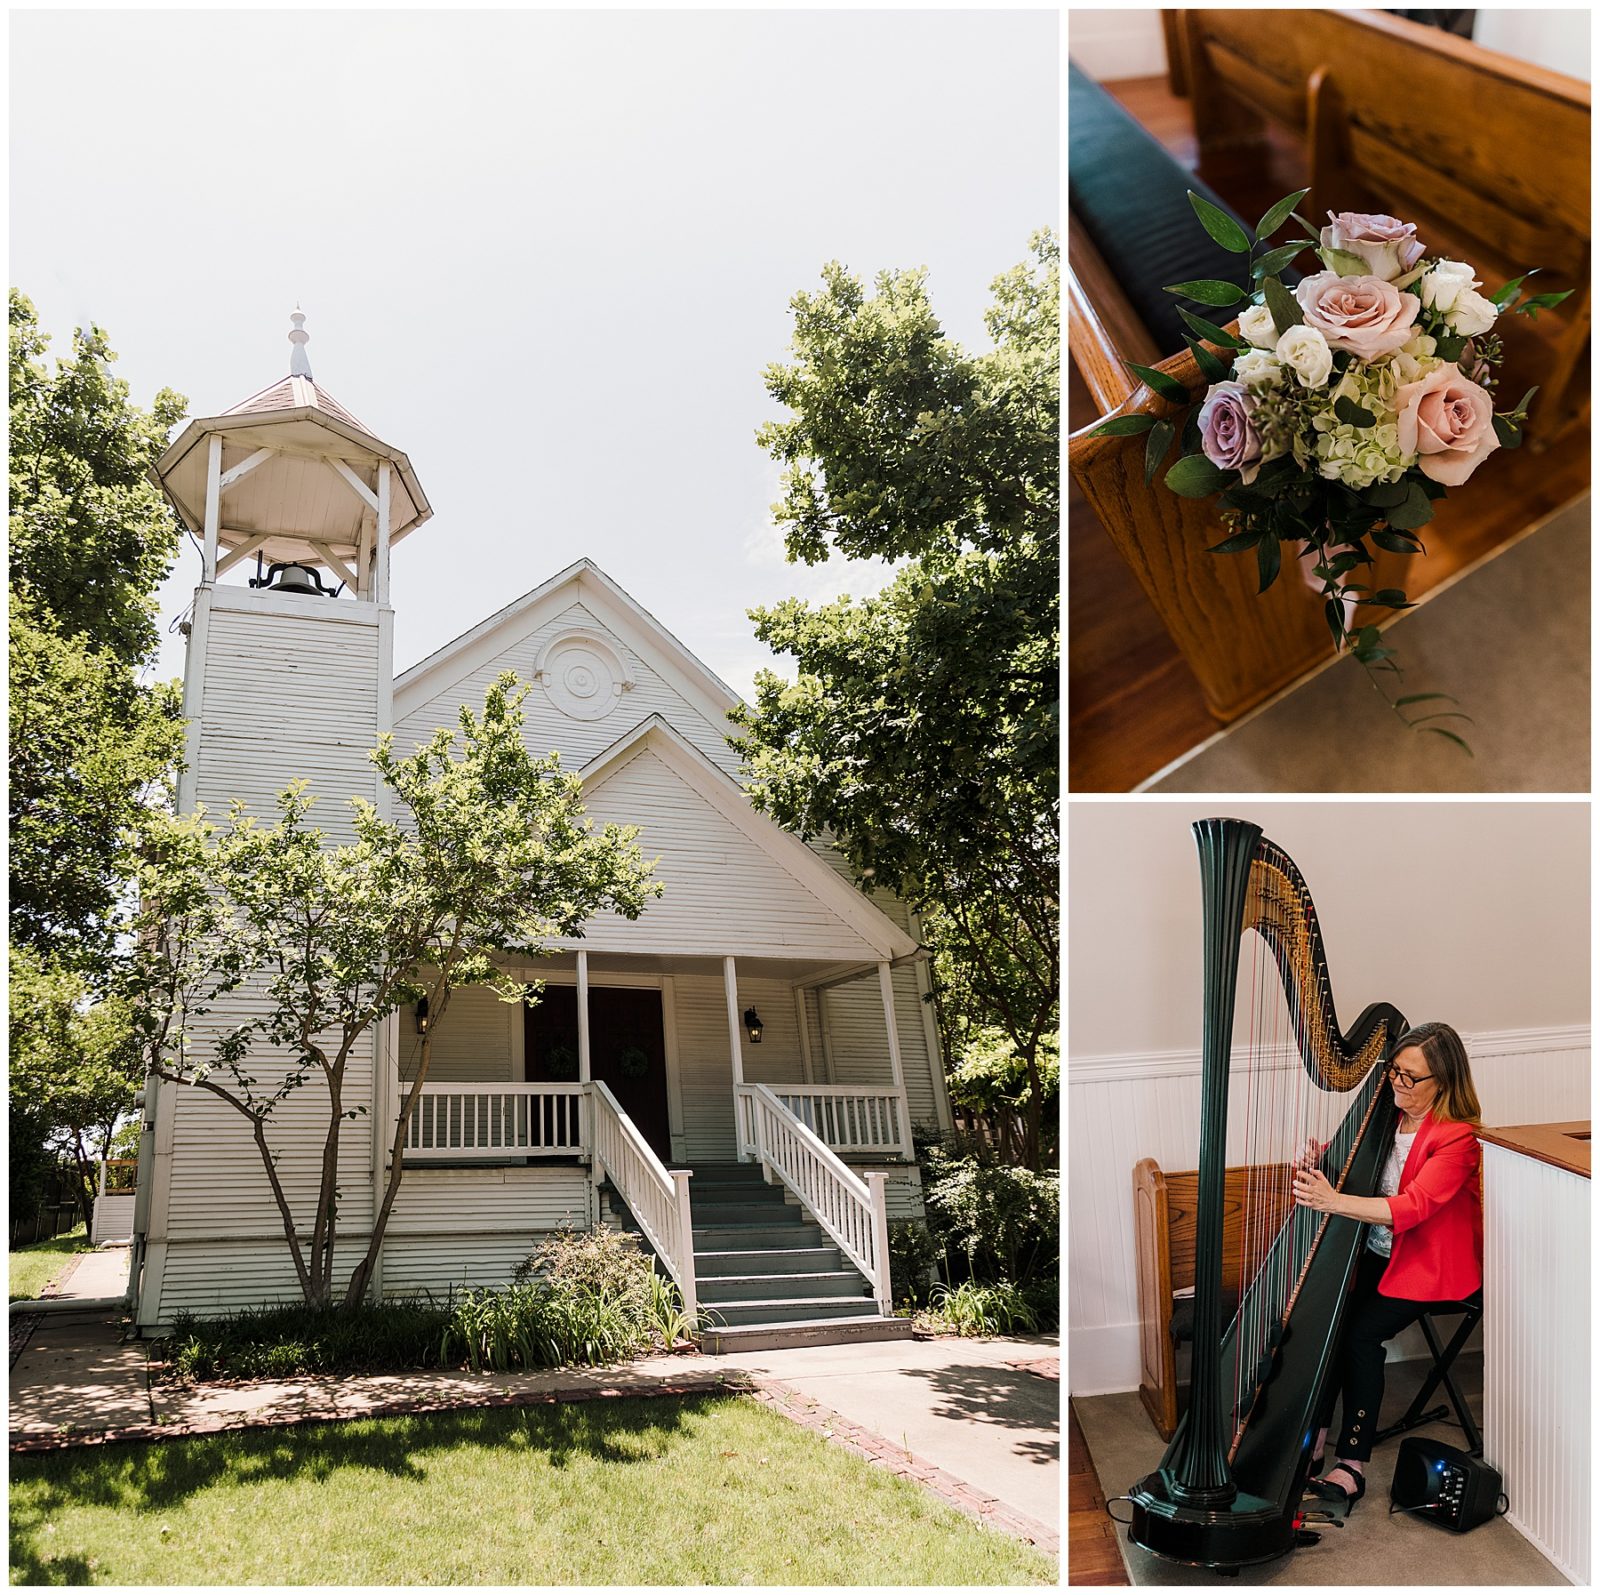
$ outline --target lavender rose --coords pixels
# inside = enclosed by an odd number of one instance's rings
[[[1399,448],[1406,454],[1416,451],[1418,466],[1427,477],[1450,487],[1465,482],[1486,456],[1501,445],[1493,429],[1493,404],[1490,395],[1453,365],[1443,365],[1419,381],[1401,386],[1395,396]]]
[[[1341,277],[1331,271],[1304,278],[1295,290],[1306,324],[1321,332],[1331,348],[1352,353],[1366,363],[1397,351],[1409,341],[1421,303],[1416,295],[1399,291],[1389,282],[1377,276]]]
[[[1252,483],[1260,469],[1262,444],[1252,419],[1256,401],[1240,383],[1228,381],[1211,385],[1198,415],[1203,453],[1219,469],[1240,471],[1243,484]]]
[[[1397,218],[1384,214],[1347,212],[1339,213],[1327,212],[1331,225],[1321,230],[1320,243],[1325,248],[1333,248],[1357,255],[1367,262],[1369,273],[1391,283],[1418,262],[1425,252],[1424,245],[1415,238],[1415,225],[1400,222]]]

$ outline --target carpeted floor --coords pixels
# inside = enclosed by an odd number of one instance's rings
[[[1512,1524],[1495,1519],[1459,1536],[1408,1515],[1388,1513],[1388,1491],[1400,1437],[1379,1446],[1367,1471],[1368,1489],[1344,1528],[1324,1528],[1321,1542],[1273,1563],[1243,1570],[1236,1578],[1167,1563],[1129,1545],[1123,1529],[1118,1540],[1133,1584],[1232,1587],[1246,1584],[1352,1586],[1565,1585],[1565,1578]],[[1134,1392],[1100,1397],[1071,1398],[1105,1496],[1112,1498],[1158,1465],[1165,1448]],[[1404,1411],[1427,1369],[1424,1361],[1390,1365],[1382,1421],[1393,1422]],[[1462,1354],[1454,1371],[1463,1396],[1475,1414],[1482,1413],[1482,1355]],[[1465,1445],[1454,1420],[1415,1431],[1452,1445]],[[1128,1505],[1111,1501],[1113,1512],[1126,1518]]]
[[[1586,792],[1590,789],[1589,574],[1590,499],[1586,497],[1391,627],[1385,636],[1405,674],[1403,687],[1391,695],[1448,691],[1474,722],[1432,722],[1461,732],[1473,747],[1473,758],[1443,738],[1408,731],[1379,699],[1362,668],[1344,659],[1200,750],[1147,788],[1156,791],[1371,791]]]

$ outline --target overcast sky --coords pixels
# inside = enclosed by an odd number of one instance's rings
[[[63,352],[75,323],[105,326],[137,402],[168,384],[188,396],[191,415],[216,414],[288,372],[288,311],[304,307],[315,379],[383,439],[408,452],[436,513],[395,551],[396,660],[403,669],[580,556],[592,557],[740,693],[766,659],[744,611],[785,596],[874,591],[883,569],[786,566],[769,507],[778,495],[777,470],[753,441],[757,426],[779,413],[760,376],[788,348],[788,300],[834,258],[861,274],[922,264],[949,334],[979,345],[991,279],[1024,256],[1029,232],[1058,222],[1058,42],[1054,12],[195,12],[13,12],[11,26],[11,281],[30,295]],[[163,628],[188,605],[200,561],[189,543],[161,598]],[[161,673],[181,672],[181,644],[167,637]]]

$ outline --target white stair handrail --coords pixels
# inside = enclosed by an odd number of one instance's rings
[[[879,1309],[886,1316],[893,1312],[884,1174],[880,1172],[858,1176],[765,1085],[747,1085],[755,1150],[764,1167],[776,1175],[870,1283]]]
[[[590,1082],[592,1106],[592,1143],[597,1177],[608,1176],[679,1287],[686,1315],[693,1319],[698,1312],[689,1190],[690,1171],[668,1171],[603,1081]]]

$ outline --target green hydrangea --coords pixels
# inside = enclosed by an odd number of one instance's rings
[[[1337,383],[1320,395],[1311,417],[1312,436],[1295,452],[1300,463],[1314,463],[1320,475],[1356,489],[1397,481],[1408,467],[1415,463],[1415,454],[1401,451],[1394,397],[1400,384],[1400,374],[1389,361],[1369,366],[1353,363]],[[1348,399],[1376,418],[1371,426],[1358,426],[1339,420],[1334,407],[1340,398]]]

